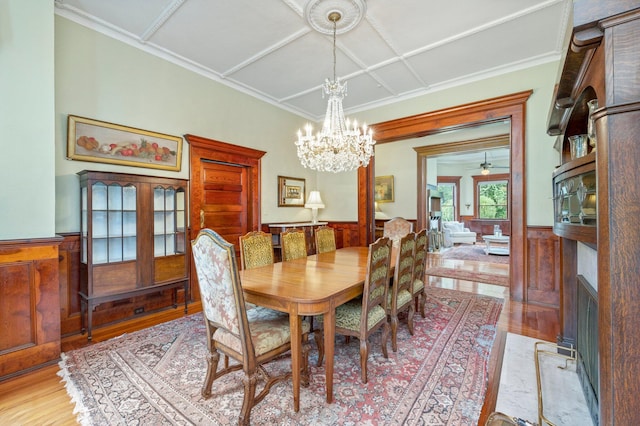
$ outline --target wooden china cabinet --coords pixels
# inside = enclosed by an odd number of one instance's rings
[[[184,288],[184,308],[187,313],[188,272],[186,212],[188,184],[186,180],[169,178],[93,171],[79,171],[81,194],[81,244],[80,287],[82,330],[91,339],[93,309],[100,304],[173,288],[173,306],[177,308],[177,288]],[[139,308],[134,314],[142,313],[144,308]]]
[[[562,267],[561,342],[577,340],[578,352],[581,348],[580,332],[590,320],[580,314],[596,306],[593,327],[584,334],[587,340],[596,340],[596,353],[592,356],[597,375],[593,381],[597,397],[594,409],[598,423],[605,425],[625,425],[640,424],[637,396],[640,388],[640,295],[640,166],[640,54],[640,0],[581,0],[574,2],[573,29],[554,96],[549,120],[548,133],[559,137],[556,147],[561,153],[561,164],[554,174],[555,219],[554,232],[562,238]],[[580,289],[584,279],[576,273],[581,263],[589,260],[581,259],[577,247],[581,243],[597,251],[597,281],[592,292],[592,302],[581,303]],[[569,155],[568,136],[587,133],[589,115],[587,101],[597,99],[598,107],[593,114],[597,140],[594,151],[581,158],[571,159]]]

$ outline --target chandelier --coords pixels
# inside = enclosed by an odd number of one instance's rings
[[[303,167],[325,172],[344,172],[367,166],[374,151],[373,132],[364,124],[360,130],[356,119],[352,122],[344,117],[342,100],[347,93],[346,83],[342,84],[336,76],[336,23],[342,18],[341,13],[334,10],[328,14],[328,19],[333,22],[333,80],[326,79],[323,88],[323,99],[325,94],[329,96],[326,113],[322,128],[316,135],[312,135],[313,130],[311,125],[307,124],[304,134],[299,130],[297,135],[299,139],[295,142],[297,149],[297,154]]]

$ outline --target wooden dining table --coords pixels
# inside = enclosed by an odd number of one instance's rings
[[[325,253],[313,255],[300,259],[276,263],[261,267],[240,271],[240,277],[246,301],[258,305],[288,313],[290,317],[292,373],[293,380],[294,410],[299,411],[300,376],[302,363],[302,343],[301,322],[303,316],[323,315],[326,389],[326,399],[329,404],[333,401],[334,350],[335,332],[335,308],[340,305],[362,294],[367,267],[368,247],[348,247]]]

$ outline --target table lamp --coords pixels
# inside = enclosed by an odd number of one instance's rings
[[[312,223],[315,224],[319,221],[317,219],[318,209],[320,208],[324,208],[325,206],[321,198],[319,191],[311,191],[304,206],[306,208],[312,209]]]

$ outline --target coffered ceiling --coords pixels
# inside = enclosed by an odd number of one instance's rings
[[[327,107],[320,88],[324,80],[333,76],[333,41],[331,31],[327,34],[319,32],[316,27],[331,24],[325,19],[328,11],[338,10],[346,17],[338,24],[336,74],[349,85],[344,107],[347,114],[450,87],[559,59],[563,46],[572,4],[571,0],[217,0],[55,0],[57,14],[136,47],[167,59],[224,84],[312,120],[321,121]]]

